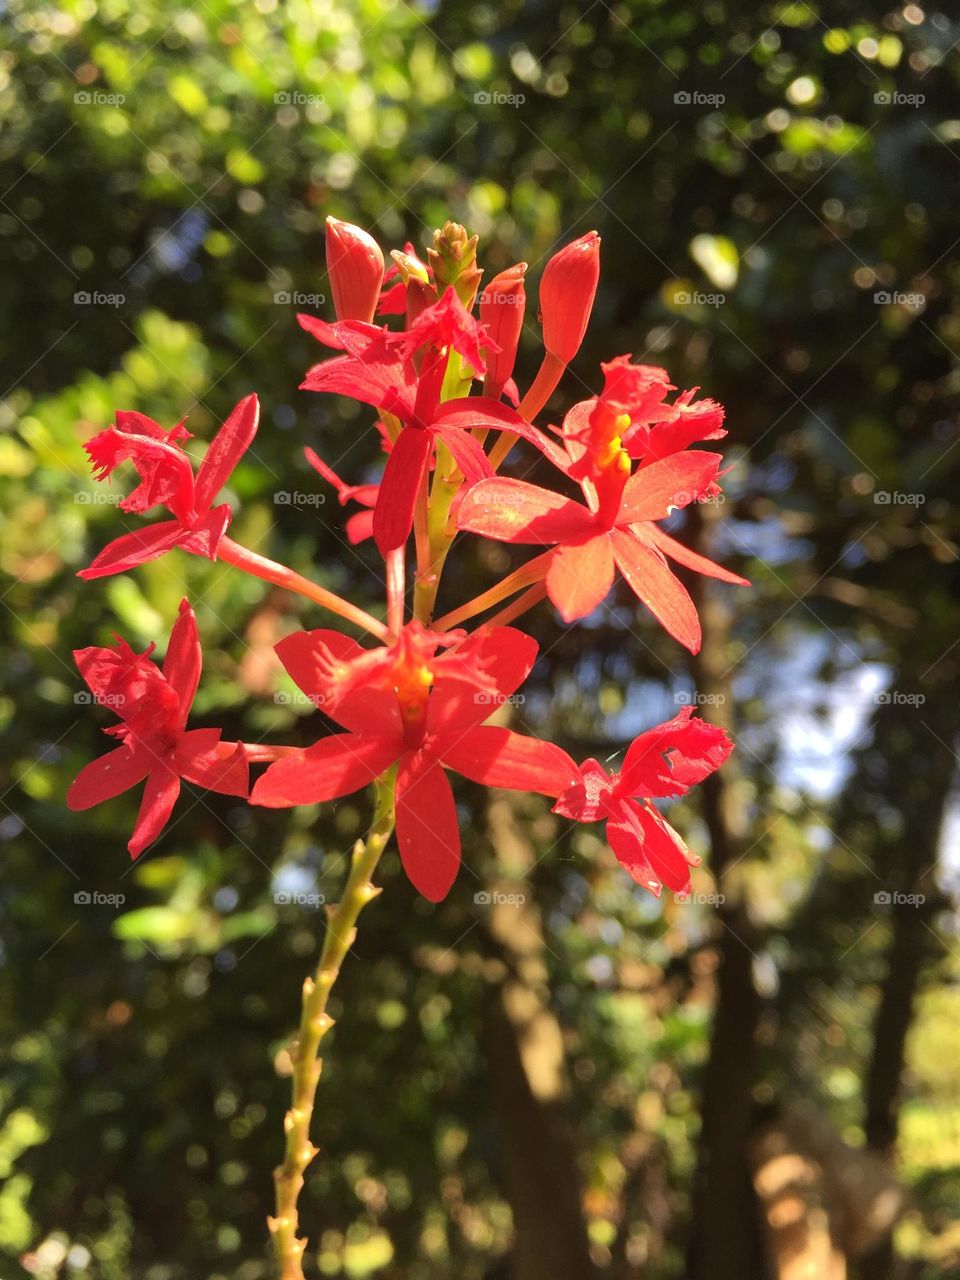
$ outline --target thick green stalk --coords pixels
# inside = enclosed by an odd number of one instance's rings
[[[316,973],[303,982],[301,1023],[287,1051],[292,1071],[291,1106],[284,1119],[285,1145],[284,1159],[274,1172],[276,1215],[267,1219],[281,1280],[304,1280],[302,1261],[307,1241],[297,1235],[299,1225],[298,1198],[304,1184],[304,1172],[318,1151],[310,1140],[310,1127],[322,1065],[318,1052],[321,1041],[334,1022],[327,1012],[328,998],[355,937],[357,920],[363,907],[381,892],[370,881],[395,825],[395,773],[393,769],[376,783],[376,808],[372,827],[364,840],[358,840],[352,852],[350,872],[340,902],[327,908],[327,929]]]

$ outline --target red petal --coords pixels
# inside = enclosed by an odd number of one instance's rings
[[[443,423],[437,427],[437,433],[447,447],[462,472],[468,484],[473,485],[482,479],[494,475],[486,454],[477,440],[471,434]]]
[[[456,877],[461,859],[459,829],[454,797],[448,780],[439,762],[418,752],[403,761],[398,773],[396,793],[396,827],[400,856],[407,875],[416,889],[431,902],[438,902],[445,897]]]
[[[89,580],[125,571],[157,558],[176,545],[187,535],[178,521],[164,521],[118,537],[101,551],[87,568],[77,573],[82,579]]]
[[[699,859],[690,854],[681,838],[656,810],[644,807],[637,810],[637,816],[644,836],[643,847],[644,853],[653,870],[665,885],[677,893],[690,888],[690,866],[698,865]]]
[[[617,520],[618,525],[664,519],[672,508],[681,508],[696,500],[716,478],[722,458],[719,454],[692,450],[685,453],[668,456],[636,471],[626,483]]]
[[[304,751],[281,759],[272,764],[254,786],[250,799],[253,804],[275,808],[324,802],[353,792],[374,781],[397,759],[396,744],[354,734],[342,734],[323,739]]]
[[[737,585],[750,586],[749,581],[706,558],[672,538],[656,525],[643,530],[643,535],[664,553],[686,567],[718,580]]]
[[[90,762],[84,767],[70,786],[66,798],[67,807],[74,811],[82,811],[113,798],[142,781],[149,771],[152,760],[147,752],[137,752],[124,745]]]
[[[662,886],[660,877],[655,873],[646,856],[643,831],[637,818],[635,806],[624,806],[622,813],[616,818],[611,817],[606,824],[607,841],[619,862],[628,872],[633,880],[659,897]]]
[[[222,732],[217,729],[202,729],[188,732],[184,734],[174,756],[174,763],[181,777],[208,790],[230,795],[247,797],[249,790],[249,767],[242,743],[238,743],[234,752],[228,756],[221,756],[216,751]]]
[[[250,446],[256,434],[259,418],[259,402],[256,394],[250,394],[238,403],[213,439],[197,472],[195,483],[195,503],[197,512],[205,512],[228,479],[243,455]]]
[[[614,576],[614,558],[609,534],[603,533],[579,545],[558,547],[551,558],[546,580],[547,593],[566,623],[587,615],[605,599],[611,588]]]
[[[192,526],[189,533],[180,544],[183,549],[191,553],[201,555],[212,560],[216,559],[219,546],[232,519],[232,513],[228,504],[222,504],[209,511],[198,524]]]
[[[699,652],[701,640],[700,624],[694,604],[685,588],[673,574],[660,554],[627,530],[614,529],[611,533],[616,562],[632,590],[651,611],[667,632],[693,653]]]
[[[595,528],[594,519],[583,506],[554,492],[514,479],[496,477],[480,482],[465,495],[457,516],[459,528],[505,542],[542,544],[583,541]]]
[[[127,846],[132,859],[136,859],[142,851],[158,838],[169,819],[179,794],[181,785],[179,776],[162,766],[149,774],[132,836]]]
[[[357,545],[373,536],[373,511],[361,511],[350,517],[344,526],[347,537],[351,545]]]
[[[692,708],[687,707],[672,719],[638,736],[627,751],[616,787],[617,793],[626,796],[663,797],[681,795],[720,767],[734,748],[724,730],[699,719],[691,719]]]
[[[184,598],[180,605],[178,619],[172,630],[162,669],[164,677],[177,694],[180,702],[180,725],[185,725],[198,685],[202,667],[202,653],[195,615],[188,601]]]
[[[396,696],[390,690],[365,687],[354,689],[346,698],[340,699],[335,680],[325,677],[318,657],[321,646],[326,650],[324,665],[350,661],[368,652],[354,640],[338,632],[326,629],[296,632],[278,642],[275,649],[284,667],[298,686],[324,713],[351,731],[384,738],[388,735],[400,737],[402,730]]]
[[[429,431],[409,426],[401,431],[389,456],[381,483],[373,518],[373,534],[382,556],[405,544],[412,528],[414,508],[421,481],[426,470],[433,445],[433,436]]]
[[[523,683],[535,663],[538,646],[533,638],[512,627],[499,627],[469,637],[454,651],[462,666],[462,676],[446,670],[438,679],[428,703],[427,733],[444,737],[482,723]]]
[[[555,797],[574,784],[578,776],[576,765],[566,752],[553,744],[519,734],[503,727],[480,725],[448,747],[439,747],[443,762],[467,778],[484,785],[528,792],[534,792]]]

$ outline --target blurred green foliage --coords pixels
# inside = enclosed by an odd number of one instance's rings
[[[603,234],[604,274],[593,325],[564,393],[596,387],[597,361],[628,350],[727,404],[732,469],[718,553],[755,582],[731,603],[741,771],[735,787],[750,834],[738,876],[757,935],[763,1054],[750,1090],[758,1103],[813,1095],[849,1141],[864,1140],[863,1082],[894,918],[874,901],[904,870],[929,759],[953,748],[956,734],[958,307],[955,243],[957,27],[943,7],[686,4],[519,5],[322,0],[178,3],[12,0],[0,40],[0,300],[6,318],[0,420],[3,876],[0,880],[0,1255],[6,1276],[250,1280],[269,1275],[263,1227],[287,1086],[272,1071],[315,953],[323,915],[274,902],[278,888],[335,897],[347,848],[368,821],[362,798],[288,815],[251,811],[221,796],[186,796],[156,852],[132,870],[124,853],[133,800],[70,816],[61,799],[76,770],[101,748],[103,715],[83,705],[69,650],[121,631],[135,645],[164,640],[184,591],[196,603],[206,650],[197,716],[233,736],[311,742],[317,719],[282,701],[272,642],[317,616],[218,565],[174,555],[130,575],[81,586],[74,573],[126,523],[111,490],[91,483],[81,443],[119,408],[134,408],[207,439],[241,394],[257,389],[265,406],[260,438],[233,480],[237,537],[378,608],[376,557],[344,543],[338,507],[277,504],[279,489],[320,490],[301,453],[310,442],[348,478],[369,474],[379,458],[366,413],[295,390],[317,349],[294,323],[297,308],[326,313],[321,220],[329,212],[371,227],[385,245],[419,244],[448,216],[481,233],[488,274],[522,257],[534,282],[553,245],[597,225]],[[320,1275],[491,1279],[512,1241],[483,1017],[494,945],[474,891],[503,875],[478,792],[462,787],[468,869],[441,908],[416,899],[391,856],[337,994],[316,1127],[322,1152],[303,1200]],[[549,1006],[563,1031],[593,1254],[602,1274],[682,1275],[713,994],[714,909],[642,898],[591,830],[564,834],[538,800],[518,804],[538,860],[526,883],[542,914]],[[923,1280],[959,1273],[960,1085],[953,1046],[957,973],[950,859],[946,859],[911,1033],[898,1169],[914,1194],[897,1245]],[[581,754],[611,754],[637,729],[671,714],[691,682],[678,653],[623,597],[595,626],[562,634],[544,612],[533,623],[548,652],[533,676],[522,718]],[[864,672],[944,709],[903,715],[890,750],[873,747],[878,706]],[[657,1181],[636,1204],[624,1200],[636,1135],[654,1142]],[[503,568],[505,551],[463,543],[463,575]],[[676,815],[697,848],[708,840],[693,803]],[[531,376],[539,356],[533,307],[519,381]]]

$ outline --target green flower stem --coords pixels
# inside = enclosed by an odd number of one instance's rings
[[[370,881],[395,825],[395,770],[391,770],[376,783],[376,806],[372,827],[364,840],[358,840],[352,852],[350,872],[340,902],[328,908],[327,929],[316,974],[304,980],[300,1026],[287,1051],[292,1070],[291,1105],[284,1118],[285,1146],[284,1159],[274,1172],[276,1215],[267,1219],[281,1280],[304,1280],[302,1262],[307,1240],[299,1237],[298,1198],[304,1184],[304,1172],[318,1151],[310,1140],[310,1128],[322,1063],[318,1055],[320,1043],[334,1021],[327,1012],[327,1002],[344,960],[355,939],[357,919],[363,907],[381,892]]]

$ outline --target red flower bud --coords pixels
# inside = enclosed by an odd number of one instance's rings
[[[526,302],[523,277],[527,268],[527,263],[519,263],[498,274],[481,292],[479,313],[481,322],[485,325],[490,338],[500,351],[486,351],[487,374],[484,393],[498,399],[504,385],[512,375],[520,336],[522,329]]]
[[[326,260],[337,320],[372,321],[378,301],[384,272],[384,261],[382,253],[376,242],[368,233],[353,225],[330,216],[326,220]]]
[[[572,360],[581,344],[591,312],[598,283],[600,238],[597,232],[593,231],[566,246],[552,257],[544,270],[539,295],[544,345],[549,353],[565,364]]]

